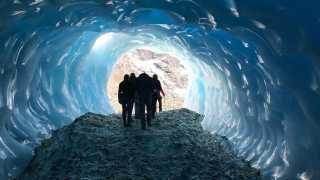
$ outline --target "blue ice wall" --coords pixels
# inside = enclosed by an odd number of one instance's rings
[[[227,136],[234,144],[239,154],[252,162],[255,167],[261,168],[265,179],[320,179],[320,98],[319,82],[320,26],[319,1],[267,0],[139,0],[95,0],[0,0],[0,179],[7,179],[20,173],[32,156],[32,150],[43,138],[47,138],[53,130],[71,122],[74,118],[88,111],[100,113],[113,113],[104,90],[113,64],[121,54],[135,47],[147,46],[180,54],[191,69],[191,80],[185,106],[205,114],[203,127],[213,132]],[[102,46],[94,50],[97,40],[107,33],[111,34]]]

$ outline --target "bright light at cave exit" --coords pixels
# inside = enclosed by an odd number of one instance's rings
[[[106,92],[108,100],[115,112],[121,112],[121,107],[117,99],[117,92],[119,83],[123,80],[123,75],[133,73],[137,76],[143,72],[145,72],[151,76],[156,73],[159,79],[166,94],[166,95],[163,99],[163,110],[175,109],[185,107],[184,102],[187,95],[190,79],[190,67],[187,63],[187,60],[174,46],[167,42],[157,42],[146,45],[141,39],[129,38],[127,43],[130,42],[140,42],[132,46],[126,51],[121,53],[116,59],[112,67],[112,71],[109,76],[106,85]],[[117,46],[124,47],[120,44],[126,41],[118,40],[125,36],[129,37],[123,33],[111,33],[102,34],[95,42],[92,48],[92,51],[98,54],[104,54],[100,51],[110,51],[110,48],[105,47],[112,47],[113,51],[117,51]]]
[[[99,37],[95,42],[92,48],[93,51],[98,51],[107,44],[112,41],[112,39],[115,35],[115,33],[111,32],[109,33],[107,33]]]

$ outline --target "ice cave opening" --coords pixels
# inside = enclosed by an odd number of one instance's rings
[[[181,77],[188,73],[188,78],[176,82],[183,82],[181,88],[186,98],[176,103],[205,115],[202,125],[206,130],[225,136],[232,142],[238,154],[251,162],[255,167],[260,168],[265,179],[320,179],[320,157],[320,133],[319,109],[320,105],[319,24],[319,2],[295,2],[288,0],[280,1],[200,0],[135,0],[129,1],[103,0],[7,0],[0,3],[0,179],[7,179],[19,173],[30,159],[34,148],[45,138],[49,137],[53,130],[72,122],[73,119],[88,111],[104,114],[109,114],[116,111],[110,88],[119,69],[116,62],[124,62],[125,56],[135,56],[142,52],[154,56],[175,58],[182,62]],[[139,62],[131,60],[127,63]]]
[[[116,112],[121,112],[121,107],[117,99],[118,87],[119,83],[123,80],[123,75],[126,74],[135,73],[136,76],[144,72],[151,76],[154,74],[157,74],[159,79],[162,83],[163,88],[167,95],[164,98],[163,106],[163,110],[168,110],[182,108],[183,106],[184,100],[186,97],[189,80],[188,76],[192,76],[192,75],[183,64],[182,60],[172,55],[167,52],[156,52],[151,49],[145,49],[140,48],[138,49],[134,49],[121,55],[120,57],[113,66],[112,71],[107,83],[106,91],[108,96],[108,100]]]

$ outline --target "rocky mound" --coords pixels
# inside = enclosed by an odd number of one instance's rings
[[[35,149],[35,156],[28,166],[18,179],[130,179],[134,180],[145,179],[220,179],[260,179],[259,171],[251,167],[249,163],[239,158],[228,148],[229,144],[227,139],[217,135],[213,135],[203,130],[200,124],[203,117],[197,113],[184,109],[163,112],[158,114],[157,119],[153,121],[153,126],[146,130],[141,130],[138,122],[135,122],[132,127],[123,128],[120,115],[115,114],[106,116],[92,113],[88,113],[78,118],[71,124],[55,131],[50,139],[44,140],[40,146]]]

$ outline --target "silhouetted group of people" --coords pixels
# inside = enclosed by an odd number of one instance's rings
[[[158,79],[158,77],[155,73],[152,78],[147,74],[143,73],[136,77],[134,73],[131,73],[129,77],[128,73],[124,75],[124,80],[119,84],[118,95],[118,100],[122,107],[122,111],[123,125],[126,127],[130,126],[133,121],[132,117],[133,107],[135,107],[135,117],[141,120],[141,128],[146,130],[146,125],[151,126],[151,120],[155,118],[156,109],[158,101],[159,105],[159,112],[162,111],[162,96],[160,95],[166,96],[162,88],[161,83]]]

